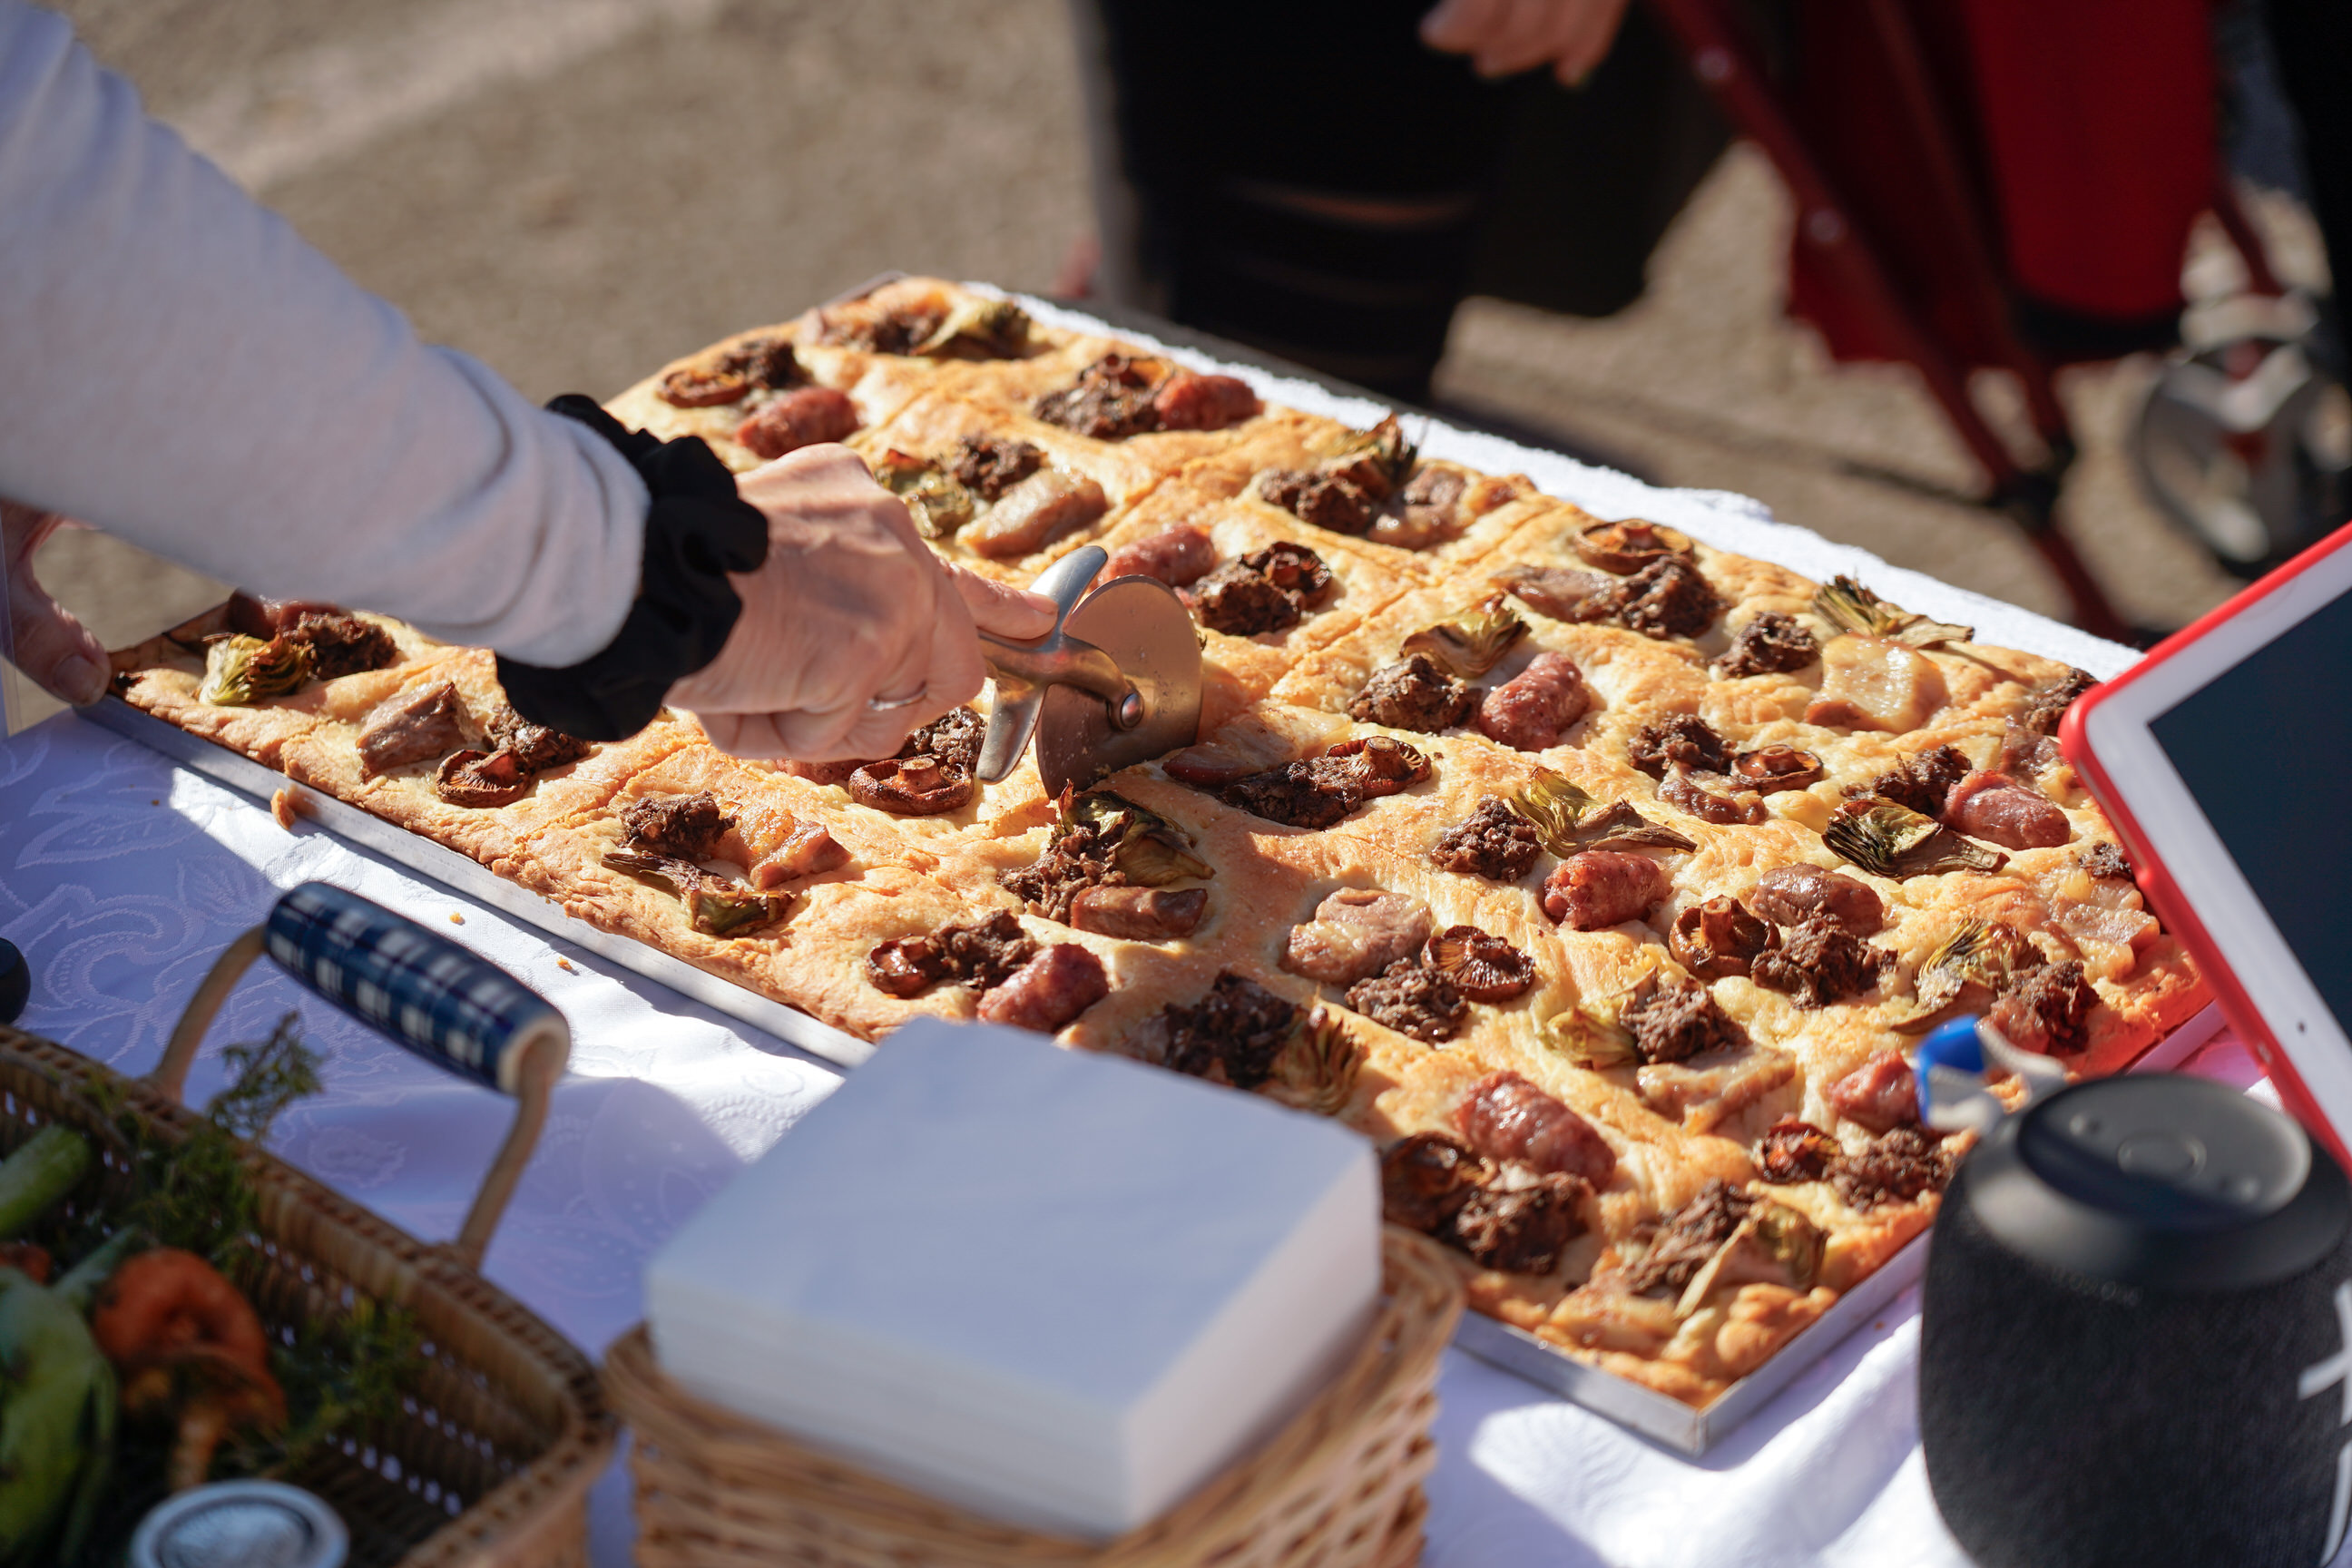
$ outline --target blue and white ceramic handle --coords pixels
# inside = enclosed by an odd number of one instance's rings
[[[311,881],[283,894],[263,924],[239,937],[208,973],[183,1016],[151,1081],[176,1101],[196,1051],[217,1010],[252,962],[265,952],[309,989],[431,1062],[517,1098],[518,1117],[452,1249],[470,1267],[477,1268],[544,1122],[550,1092],[569,1061],[569,1025],[552,1005],[495,965],[434,931],[343,889]]]

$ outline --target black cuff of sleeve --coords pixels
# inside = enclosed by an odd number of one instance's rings
[[[739,498],[733,475],[698,437],[664,442],[643,431],[629,431],[586,395],[564,395],[547,405],[551,411],[586,425],[611,442],[635,467],[650,491],[639,592],[613,643],[580,664],[559,668],[533,666],[499,655],[497,671],[510,703],[525,720],[589,742],[613,742],[637,732],[656,717],[672,683],[715,660],[740,616],[742,605],[726,574],[753,572],[766,560],[767,521],[759,510]]]

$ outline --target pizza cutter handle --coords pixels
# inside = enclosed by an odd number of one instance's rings
[[[238,938],[210,970],[182,1016],[151,1082],[178,1101],[195,1053],[219,1008],[251,963],[265,952],[307,988],[436,1065],[510,1095],[519,1100],[518,1115],[450,1251],[467,1267],[476,1270],[544,1125],[552,1088],[569,1064],[569,1025],[556,1008],[497,966],[425,927],[345,889],[309,881],[282,895],[263,923]]]

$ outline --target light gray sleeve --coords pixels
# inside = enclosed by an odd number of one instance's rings
[[[434,636],[554,667],[580,661],[612,640],[636,590],[648,494],[632,468],[593,431],[536,408],[478,361],[419,342],[401,312],[357,285],[142,110],[131,85],[97,66],[61,17],[18,0],[0,0],[0,495],[79,520],[265,596],[321,599],[401,616]]]

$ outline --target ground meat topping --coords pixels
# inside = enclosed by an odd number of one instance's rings
[[[1748,621],[1735,634],[1727,649],[1712,662],[1715,669],[1726,678],[1734,679],[1761,674],[1790,672],[1802,668],[1819,657],[1819,644],[1811,632],[1791,616],[1766,610]]]
[[[947,925],[932,932],[880,943],[866,959],[867,979],[877,988],[895,997],[910,999],[939,982],[951,980],[976,993],[1001,984],[1036,954],[1037,945],[1011,913],[1000,910],[978,923]]]
[[[944,769],[970,771],[976,763],[982,745],[986,728],[984,717],[970,707],[961,707],[915,731],[896,755],[901,760],[928,755],[937,760]]]
[[[1703,634],[1722,612],[1725,604],[1694,565],[1677,557],[1665,557],[1653,562],[1624,582],[1615,616],[1625,627],[1654,637],[1696,637]]]
[[[1655,989],[1623,1005],[1618,1022],[1633,1035],[1636,1051],[1643,1064],[1678,1062],[1709,1050],[1739,1047],[1748,1043],[1744,1030],[1717,1005],[1709,990],[1696,982],[1662,975]]]
[[[2098,999],[2080,960],[2070,960],[2037,968],[2015,980],[1996,998],[1990,1014],[1991,1022],[2013,1046],[2042,1053],[2073,1053],[2088,1045],[2087,1018]]]
[[[1202,626],[1230,636],[1247,637],[1285,630],[1303,619],[1299,597],[1286,591],[1270,577],[1239,559],[1220,566],[1194,584],[1191,595],[1194,616]]]
[[[364,719],[356,742],[365,773],[372,776],[411,763],[438,758],[464,744],[464,736],[459,721],[461,708],[454,683],[443,680],[403,695],[396,695],[377,705]]]
[[[1377,671],[1348,708],[1349,718],[1421,732],[1435,732],[1457,725],[1468,714],[1476,698],[1475,690],[1447,673],[1425,654],[1417,653]]]
[[[619,814],[625,831],[624,844],[628,848],[698,862],[717,857],[720,840],[736,820],[723,812],[714,794],[706,790],[690,794],[646,796],[624,805]]]
[[[1644,726],[1628,742],[1628,757],[1634,767],[1656,778],[1662,778],[1670,766],[1678,765],[1720,773],[1729,766],[1729,749],[1724,738],[1699,718],[1690,715],[1679,715]]]
[[[1542,853],[1541,838],[1533,826],[1509,810],[1497,796],[1483,796],[1470,817],[1442,836],[1432,852],[1432,861],[1444,870],[1484,877],[1500,882],[1517,881],[1529,871]]]
[[[1255,489],[1262,499],[1290,512],[1309,524],[1345,535],[1361,535],[1372,521],[1379,499],[1344,475],[1292,469],[1273,469],[1260,475]]]
[[[1717,1180],[1713,1180],[1667,1219],[1653,1237],[1646,1255],[1628,1270],[1623,1279],[1626,1290],[1636,1295],[1678,1295],[1735,1231],[1760,1200]]]
[[[946,466],[950,474],[981,499],[993,503],[1013,487],[1039,470],[1045,465],[1045,454],[1036,445],[1016,438],[977,435],[963,437]]]
[[[717,406],[740,401],[756,388],[787,388],[805,378],[790,339],[757,337],[713,356],[682,365],[662,375],[656,394],[672,405],[686,408]]]
[[[1755,1147],[1752,1157],[1762,1180],[1771,1184],[1789,1184],[1821,1180],[1843,1152],[1837,1141],[1817,1126],[1792,1116],[1783,1118],[1769,1127]]]
[[[2043,735],[2054,735],[2064,714],[2073,702],[2097,684],[2096,679],[2080,668],[2070,668],[2065,676],[2032,692],[2018,717],[2019,722],[2028,729]]]
[[[1800,1009],[1814,1009],[1872,988],[1895,959],[1891,952],[1867,944],[1827,916],[1815,915],[1800,922],[1784,936],[1777,948],[1759,954],[1750,969],[1757,984],[1791,994]]]
[[[1876,796],[1928,816],[1940,816],[1949,791],[1972,771],[1967,758],[1953,747],[1945,744],[1906,757],[1898,767],[1864,784],[1846,786],[1843,793],[1849,798]]]
[[[1942,1190],[1948,1184],[1957,1161],[1937,1134],[1915,1126],[1903,1126],[1882,1134],[1858,1153],[1839,1155],[1830,1163],[1829,1179],[1843,1202],[1855,1210],[1867,1211],[1889,1202],[1914,1200],[1925,1194]]]
[[[1473,1194],[1491,1178],[1492,1165],[1464,1144],[1442,1133],[1423,1132],[1403,1138],[1382,1153],[1381,1167],[1384,1218],[1393,1223],[1433,1236],[1444,1231]]]
[[[2093,879],[2131,880],[2134,874],[2130,863],[2118,846],[2110,841],[2096,841],[2074,856],[2076,862]]]
[[[322,681],[387,668],[399,662],[400,653],[393,638],[383,627],[344,612],[303,612],[285,635],[291,640],[309,643],[313,654],[313,677]]]
[[[1381,974],[1355,983],[1345,994],[1345,1004],[1356,1012],[1402,1034],[1434,1046],[1454,1038],[1469,1015],[1469,1003],[1451,981],[1411,958],[1391,963]]]
[[[1115,440],[1160,428],[1160,420],[1153,397],[1167,372],[1159,362],[1113,352],[1082,371],[1073,385],[1044,395],[1034,406],[1037,418],[1094,439]]]
[[[918,301],[883,310],[856,306],[837,313],[819,312],[816,341],[823,345],[850,347],[884,354],[905,355],[933,336],[948,319],[946,308],[933,301]]]
[[[1366,797],[1357,769],[1344,763],[1320,757],[1244,776],[1218,791],[1220,800],[1267,820],[1286,826],[1311,829],[1328,827],[1360,808]]]
[[[1117,840],[1104,838],[1091,824],[1072,823],[1055,837],[1039,859],[1028,867],[1000,873],[999,883],[1025,902],[1033,913],[1069,924],[1076,894],[1087,889],[1127,886],[1127,876],[1114,867]]]
[[[1221,973],[1208,994],[1193,1007],[1167,1005],[1163,1009],[1167,1036],[1165,1065],[1175,1070],[1205,1079],[1220,1079],[1238,1089],[1255,1089],[1271,1076],[1275,1063],[1297,1027],[1299,1013],[1295,1005],[1243,976],[1228,971]]]
[[[1580,1209],[1591,1189],[1573,1175],[1538,1173],[1517,1161],[1505,1162],[1496,1179],[1474,1191],[1454,1215],[1446,1239],[1486,1268],[1514,1273],[1545,1274],[1556,1268],[1564,1247],[1587,1228]]]
[[[493,713],[485,726],[489,739],[499,747],[513,753],[522,769],[534,773],[549,771],[587,756],[593,748],[591,743],[526,720],[509,705]]]

